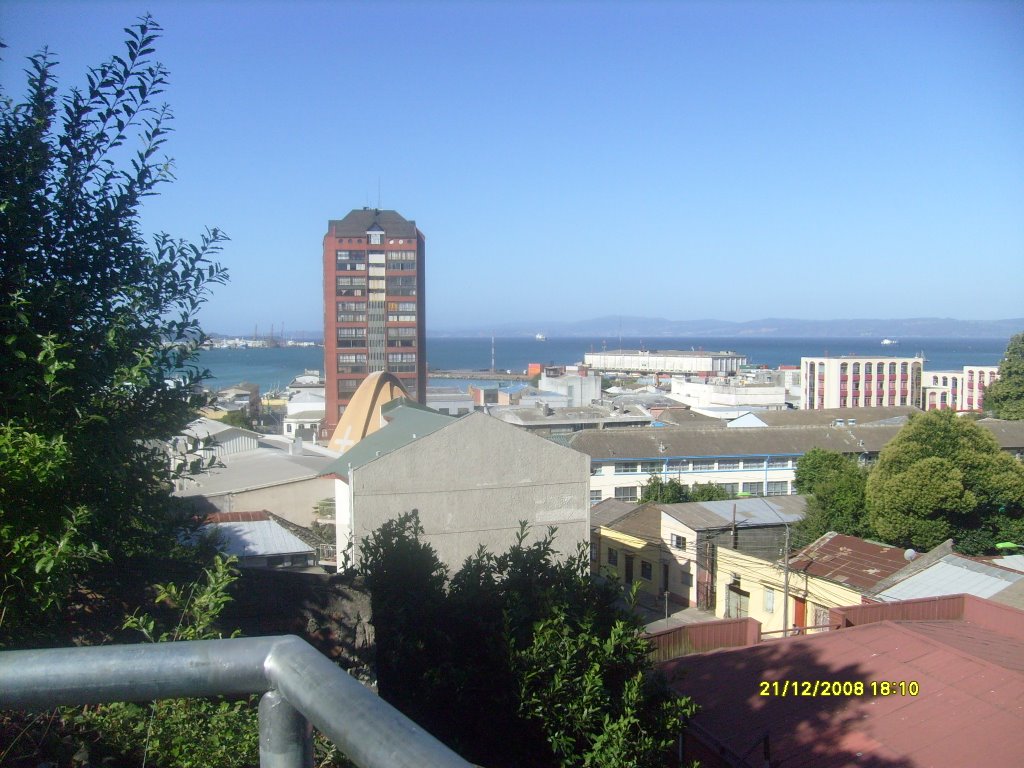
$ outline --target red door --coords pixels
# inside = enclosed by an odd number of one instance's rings
[[[795,606],[794,626],[802,629],[806,627],[806,601],[801,598],[794,598]]]

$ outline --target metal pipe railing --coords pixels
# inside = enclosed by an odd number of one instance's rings
[[[293,636],[270,637],[0,652],[0,709],[45,709],[54,707],[186,697],[231,696],[264,693],[259,712],[261,768],[307,768],[313,764],[308,720],[329,738],[361,768],[470,767],[469,763],[367,689],[300,638]]]

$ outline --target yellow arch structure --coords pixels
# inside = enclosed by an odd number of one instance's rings
[[[399,397],[409,397],[407,392],[398,378],[386,371],[378,371],[368,375],[353,394],[352,398],[341,417],[328,445],[328,449],[343,453],[363,438],[384,426],[380,411],[383,405]]]

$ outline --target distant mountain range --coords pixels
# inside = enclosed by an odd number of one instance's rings
[[[1024,318],[987,321],[971,321],[946,318],[808,320],[775,318],[738,322],[711,319],[689,320],[675,320],[630,316],[608,316],[587,320],[501,323],[470,328],[429,328],[428,337],[479,337],[492,335],[505,338],[532,337],[539,333],[551,338],[616,338],[698,337],[827,338],[1006,338],[1024,331]],[[290,339],[323,342],[323,331],[306,330],[287,333]],[[212,337],[233,337],[237,335],[211,332]]]
[[[486,328],[432,329],[428,335],[450,337],[492,335],[500,337],[533,336],[540,332],[550,338],[569,337],[702,337],[854,338],[1007,338],[1024,330],[1024,318],[987,321],[970,321],[944,318],[808,320],[775,318],[739,322],[709,319],[691,320],[674,320],[629,316],[608,316],[588,320],[532,323],[528,325],[523,322],[496,324]]]

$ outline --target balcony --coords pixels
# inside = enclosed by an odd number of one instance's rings
[[[470,764],[366,688],[300,638],[292,636],[271,637],[0,652],[0,709],[36,710],[126,701],[142,702],[170,698],[263,694],[259,706],[260,768],[309,768],[313,765],[310,723],[318,728],[355,764],[364,768],[470,768]]]

